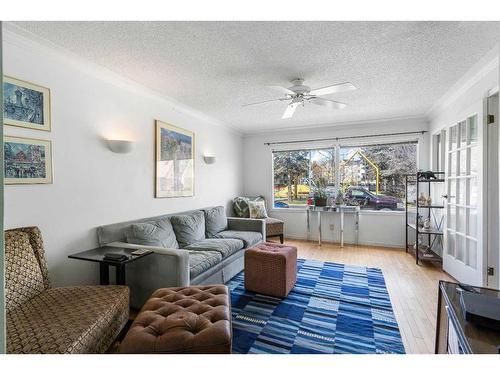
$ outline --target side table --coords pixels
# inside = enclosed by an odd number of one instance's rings
[[[109,268],[113,265],[116,269],[116,285],[125,285],[125,268],[127,264],[149,255],[153,252],[140,255],[132,255],[131,253],[137,249],[131,249],[107,246],[103,246],[73,254],[68,256],[68,258],[82,260],[99,263],[100,271],[100,285],[109,285]],[[127,259],[120,261],[112,261],[104,259],[105,254],[112,254],[126,255]]]

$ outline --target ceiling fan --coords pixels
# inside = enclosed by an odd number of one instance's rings
[[[345,108],[347,104],[319,97],[321,96],[329,94],[355,90],[355,86],[349,82],[332,85],[316,89],[312,89],[304,84],[304,79],[298,78],[291,81],[292,87],[287,88],[280,86],[266,86],[270,88],[285,94],[285,97],[252,103],[242,105],[244,106],[248,106],[261,104],[276,101],[290,101],[281,119],[287,119],[292,117],[296,109],[300,105],[304,105],[309,102],[318,105],[327,107],[331,109],[340,109]]]

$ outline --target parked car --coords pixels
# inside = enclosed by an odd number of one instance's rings
[[[274,203],[274,207],[277,208],[289,208],[289,204],[283,201],[275,201]]]
[[[346,190],[345,197],[349,199],[353,199],[357,201],[361,207],[361,208],[377,210],[398,210],[398,204],[400,201],[399,199],[394,197],[377,194],[371,192],[365,188],[357,186],[351,186]]]

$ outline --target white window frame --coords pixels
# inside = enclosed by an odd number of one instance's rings
[[[374,140],[367,141],[367,138],[352,139],[348,139],[333,141],[315,141],[307,144],[307,146],[300,147],[300,143],[289,143],[277,144],[270,146],[269,158],[271,167],[270,170],[270,189],[269,194],[270,198],[270,211],[276,210],[282,212],[304,212],[307,207],[278,208],[274,207],[274,165],[273,152],[296,151],[307,151],[331,148],[335,149],[335,188],[337,191],[340,187],[340,170],[339,166],[340,152],[340,148],[351,147],[357,147],[381,145],[395,143],[416,143],[416,157],[417,171],[421,166],[420,155],[420,149],[424,134],[415,137],[401,136],[393,136],[381,137]],[[363,212],[386,214],[386,212],[366,209]],[[391,211],[391,214],[402,214],[398,211]]]

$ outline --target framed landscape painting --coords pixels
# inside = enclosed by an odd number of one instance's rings
[[[4,95],[3,100],[3,110],[4,124],[14,126],[47,131],[51,131],[50,116],[50,89],[10,77],[4,75],[3,88]]]
[[[188,197],[194,195],[194,133],[156,120],[156,167],[155,190],[155,197]]]
[[[4,138],[4,180],[5,184],[48,184],[52,183],[52,149],[50,141],[37,139],[6,136]]]

